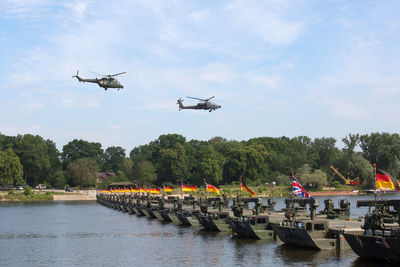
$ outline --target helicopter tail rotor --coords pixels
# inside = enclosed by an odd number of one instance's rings
[[[183,109],[184,107],[183,102],[182,104],[183,100],[181,98],[177,100],[177,104],[179,105],[179,110]]]
[[[73,78],[77,77],[78,79],[79,74],[79,70],[78,70],[76,75],[72,76],[72,78]]]

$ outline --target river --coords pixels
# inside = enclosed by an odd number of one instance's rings
[[[360,260],[351,250],[340,253],[305,250],[285,245],[281,242],[242,240],[233,239],[230,235],[208,233],[193,227],[180,227],[173,224],[163,224],[158,221],[120,212],[100,205],[93,201],[72,202],[54,201],[53,202],[19,203],[0,203],[0,266],[158,266],[337,266],[377,266],[377,264]],[[352,218],[365,215],[366,208],[356,208],[356,199],[369,199],[369,196],[359,197],[346,197],[351,203]],[[277,208],[284,207],[284,199],[277,199]],[[332,197],[336,206],[342,197]],[[322,209],[324,197],[318,197]],[[387,196],[392,199],[399,196]],[[378,266],[384,266],[379,262]]]

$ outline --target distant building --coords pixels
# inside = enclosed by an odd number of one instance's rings
[[[98,174],[97,172],[97,177],[96,182],[99,183],[100,183],[107,180],[112,178],[116,176],[114,172],[99,172]]]

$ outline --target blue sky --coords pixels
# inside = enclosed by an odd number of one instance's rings
[[[238,1],[101,1],[3,0],[0,9],[0,133],[8,135],[32,133],[54,141],[59,149],[75,138],[102,143],[104,149],[110,146],[122,146],[129,152],[133,148],[156,139],[160,134],[177,133],[189,139],[207,140],[215,136],[221,136],[231,140],[247,140],[254,137],[268,136],[275,137],[286,136],[333,137],[339,140],[350,133],[398,132],[400,124],[400,41],[399,1],[308,1],[304,0]],[[71,77],[78,69],[83,78],[92,78],[99,74],[111,74],[126,71],[127,75],[118,79],[126,87],[122,90],[104,90],[95,84],[81,83]],[[184,110],[178,111],[176,100],[187,96],[206,98],[215,95],[215,102],[223,106],[215,112]],[[185,99],[184,104],[196,104],[195,100]]]

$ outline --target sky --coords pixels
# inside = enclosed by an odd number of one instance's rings
[[[20,134],[36,134],[55,142],[58,150],[75,138],[101,143],[104,149],[111,146],[122,146],[128,154],[134,147],[146,144],[164,134],[180,134],[188,139],[207,140],[216,136],[239,141],[258,137],[307,136],[311,138],[334,137],[339,141],[348,134],[380,132],[398,133],[400,126],[400,22],[399,17],[400,1],[296,0],[171,1],[95,0],[2,0],[0,7],[0,133],[13,136]],[[82,78],[96,78],[103,74],[128,73],[118,79],[125,87],[121,90],[110,89],[106,91],[95,84],[78,82],[73,76],[78,70]],[[221,109],[211,112],[200,110],[178,110],[177,99],[182,98],[185,105],[194,105],[198,102],[186,96],[202,98],[215,97],[212,101],[221,105]]]

